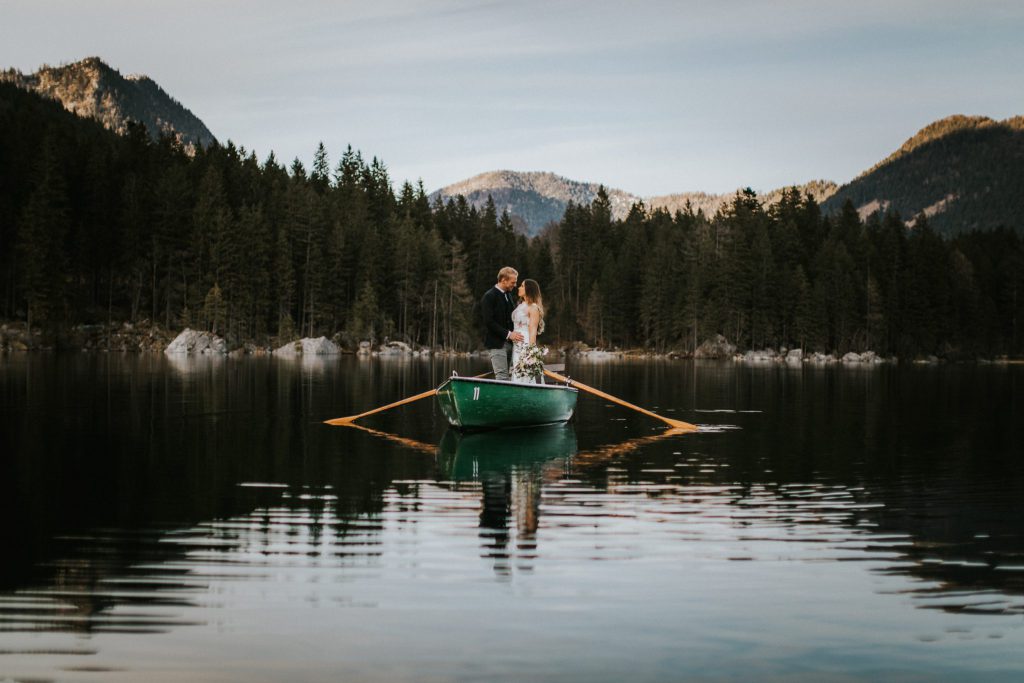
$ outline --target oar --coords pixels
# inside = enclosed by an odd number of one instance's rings
[[[698,427],[692,424],[682,421],[664,417],[618,398],[594,388],[588,386],[576,380],[572,380],[549,370],[545,369],[544,373],[553,379],[581,389],[612,402],[637,411],[644,414],[662,421],[674,428],[687,432],[699,431]]]
[[[326,420],[325,424],[336,426],[342,426],[351,424],[355,420],[396,407],[414,402],[432,396],[436,394],[436,388],[401,400],[390,404],[367,411],[356,415]],[[475,378],[482,378],[492,373],[488,372],[474,377]]]

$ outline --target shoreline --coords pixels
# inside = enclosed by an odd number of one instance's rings
[[[408,344],[401,341],[387,341],[376,345],[364,340],[352,345],[340,332],[329,339],[325,337],[296,339],[282,343],[270,335],[261,342],[230,340],[208,332],[186,328],[176,332],[144,320],[137,323],[123,322],[107,324],[86,325],[46,332],[36,328],[29,334],[23,322],[0,322],[0,353],[79,352],[94,353],[164,353],[170,355],[209,355],[235,358],[249,356],[301,357],[308,356],[328,357],[346,355],[368,358],[477,358],[485,355],[482,349],[460,351]],[[1024,358],[922,355],[912,358],[879,355],[870,350],[850,351],[843,354],[782,348],[755,349],[740,351],[718,334],[693,351],[678,349],[659,351],[641,348],[591,347],[581,341],[549,343],[547,358],[569,358],[592,362],[623,360],[696,360],[729,361],[757,366],[842,365],[858,366],[907,364],[974,363],[988,365],[1024,365]]]

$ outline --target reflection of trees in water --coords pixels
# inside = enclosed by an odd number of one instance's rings
[[[154,539],[109,529],[104,537],[91,532],[66,541],[71,545],[64,554],[51,559],[39,574],[13,592],[0,592],[0,631],[67,631],[85,633],[121,632],[126,633],[159,633],[174,627],[198,623],[181,618],[182,608],[197,606],[192,597],[206,588],[204,582],[183,569],[174,569],[171,565],[182,561],[186,554],[186,549],[156,543]]]
[[[621,482],[634,495],[693,501],[688,492],[710,485],[709,502],[725,500],[732,524],[748,527],[778,522],[808,533],[837,528],[840,537],[864,543],[860,558],[881,562],[883,572],[906,576],[914,582],[915,605],[957,611],[1023,612],[1024,585],[1024,462],[1018,456],[1024,439],[1024,421],[1019,419],[1021,374],[1012,368],[978,367],[910,368],[888,367],[874,369],[747,367],[729,364],[685,365],[679,371],[658,370],[646,363],[639,366],[615,365],[604,367],[597,385],[662,381],[668,385],[655,392],[664,405],[692,405],[734,414],[702,413],[710,420],[741,421],[745,428],[722,435],[685,437],[673,445],[650,443],[639,453],[573,460],[574,474],[598,490],[614,490]],[[766,411],[742,420],[735,412],[753,408]]]
[[[871,482],[859,477],[848,483],[845,463],[839,475],[811,467],[802,456],[791,461],[762,455],[755,446],[731,444],[741,458],[698,452],[687,446],[695,440],[669,430],[575,452],[575,442],[563,453],[536,444],[518,450],[505,445],[503,431],[481,436],[484,445],[447,433],[438,454],[443,477],[479,483],[481,500],[480,526],[485,555],[494,560],[496,573],[507,575],[514,565],[528,570],[535,555],[542,490],[570,474],[598,490],[621,492],[700,506],[717,505],[736,527],[779,527],[802,530],[799,535],[777,540],[796,540],[819,534],[823,543],[840,542],[844,553],[853,546],[866,558],[885,562],[882,572],[905,575],[924,583],[914,590],[919,606],[958,611],[1018,612],[1022,606],[1000,598],[979,601],[978,592],[993,591],[1009,596],[1024,595],[1024,579],[1021,535],[1024,495],[1006,494],[1007,481],[989,481],[993,487],[1003,487],[1004,496],[996,507],[986,505],[985,484],[979,481],[972,496],[965,471],[945,481],[938,475],[921,475],[918,481],[904,475],[897,487],[888,479]],[[378,432],[380,436],[427,454],[432,445]],[[743,432],[732,431],[727,438],[744,442]],[[713,490],[693,494],[707,485]]]
[[[804,474],[805,460],[791,462],[760,456],[757,448],[732,447],[746,456],[722,455],[649,442],[641,457],[624,454],[612,446],[573,458],[573,473],[598,490],[645,496],[692,510],[695,521],[704,513],[745,529],[749,540],[812,541],[836,552],[820,559],[863,559],[882,564],[876,571],[911,578],[914,586],[910,591],[919,607],[959,612],[1024,614],[1024,490],[1021,477],[1012,471],[1001,477],[991,472],[968,471],[959,460],[954,467],[930,462],[918,468],[904,464],[901,476],[857,477],[823,468]],[[786,529],[779,537],[759,535],[759,529]],[[743,441],[741,432],[730,437]]]
[[[0,544],[9,550],[0,566],[0,630],[160,630],[183,623],[174,608],[194,605],[191,597],[205,588],[202,578],[177,568],[189,553],[221,554],[238,547],[235,541],[207,547],[203,538],[167,543],[193,527],[271,509],[282,493],[237,486],[239,482],[299,482],[299,492],[285,505],[299,513],[292,530],[314,546],[323,545],[323,530],[335,513],[342,515],[372,515],[384,508],[384,493],[394,479],[423,479],[431,463],[397,456],[393,449],[379,458],[346,458],[338,452],[353,449],[353,435],[327,429],[308,416],[337,378],[324,379],[322,368],[311,374],[300,364],[273,364],[272,359],[245,360],[196,358],[176,365],[157,355],[27,357],[23,366],[6,366],[0,376],[0,394],[15,398],[0,409]],[[329,517],[316,501],[303,498],[301,482],[324,482],[339,494]],[[267,539],[276,523],[268,512],[258,530]],[[347,533],[345,524],[335,524],[338,533]]]
[[[132,528],[94,528],[58,537],[51,546],[52,557],[35,567],[32,575],[0,594],[0,632],[160,633],[176,627],[202,624],[202,611],[217,592],[210,593],[214,582],[258,579],[258,572],[279,562],[287,570],[293,558],[330,557],[339,567],[352,560],[338,556],[339,537],[360,533],[364,545],[373,546],[372,537],[380,532],[379,525],[349,525],[336,518],[332,489],[256,485],[241,487],[238,509],[226,517],[201,520],[190,526],[139,526]],[[237,571],[241,562],[251,568],[244,574]],[[362,555],[370,558],[374,552],[367,550]]]
[[[510,524],[528,544],[528,551],[535,556],[541,490],[569,474],[599,490],[658,498],[660,503],[689,505],[697,516],[715,505],[713,515],[729,519],[731,524],[748,529],[748,539],[811,541],[836,550],[828,559],[863,559],[882,564],[876,571],[910,577],[917,606],[957,612],[1024,614],[1024,538],[1024,491],[1021,477],[1012,470],[1004,477],[967,470],[959,459],[935,473],[936,463],[903,464],[903,474],[890,478],[891,470],[876,479],[849,475],[847,462],[836,474],[828,466],[817,468],[801,456],[789,461],[747,444],[731,444],[740,457],[697,451],[689,446],[695,439],[664,432],[574,453],[562,461],[539,458],[533,469],[501,464],[501,458],[477,458],[472,478],[480,482],[483,502],[481,528],[489,555],[496,559],[496,570],[505,574],[512,559]],[[760,529],[790,529],[783,537],[759,536]],[[742,432],[730,432],[729,438],[744,442]],[[876,451],[873,457],[887,459],[885,451]]]
[[[379,557],[380,517],[392,489],[401,493],[400,481],[425,480],[433,473],[436,444],[429,447],[430,458],[410,457],[405,449],[387,448],[355,431],[326,428],[319,421],[373,402],[399,387],[420,382],[416,375],[449,370],[446,363],[378,366],[342,379],[342,364],[281,362],[271,359],[193,358],[176,363],[162,356],[78,356],[26,357],[25,365],[0,372],[0,395],[16,398],[0,408],[0,534],[3,548],[15,548],[0,565],[0,631],[158,631],[187,623],[181,616],[203,606],[196,601],[219,576],[184,568],[198,555],[215,568],[236,553],[322,555],[338,567]],[[239,482],[287,482],[283,489],[239,486]],[[413,427],[434,424],[428,410]],[[329,504],[317,491],[331,491]],[[344,538],[357,538],[351,551]]]
[[[925,583],[912,591],[924,606],[959,612],[1024,614],[1024,537],[1024,490],[1020,483],[987,479],[959,480],[953,485],[941,475],[903,482],[898,488],[884,483],[866,487],[864,500],[882,504],[861,515],[877,534],[907,534],[909,542],[900,548],[901,561],[882,571],[892,574],[905,574]]]
[[[269,545],[277,521],[269,511],[279,506],[298,515],[290,527],[316,549],[348,535],[383,533],[372,521],[388,507],[389,490],[415,498],[400,482],[444,479],[480,498],[480,538],[498,573],[530,568],[536,555],[542,496],[568,474],[595,489],[703,505],[723,503],[733,524],[753,528],[768,521],[803,530],[839,530],[838,537],[866,543],[861,556],[881,562],[882,571],[921,580],[914,593],[919,605],[955,610],[1020,611],[1004,597],[1024,595],[1024,483],[1020,463],[1009,456],[1021,442],[1005,387],[973,386],[954,397],[931,375],[914,391],[963,404],[957,426],[947,434],[936,431],[928,403],[901,408],[888,396],[900,393],[884,385],[886,377],[840,377],[836,384],[855,383],[865,396],[855,411],[842,412],[842,394],[823,396],[781,382],[798,413],[758,417],[759,429],[673,438],[658,434],[577,452],[576,444],[544,439],[510,454],[488,445],[484,457],[459,457],[447,464],[431,433],[437,423],[432,406],[397,412],[387,422],[421,438],[387,443],[357,430],[323,428],[318,420],[361,410],[422,388],[432,366],[376,365],[349,378],[329,363],[315,372],[267,359],[198,363],[196,372],[169,371],[160,358],[146,357],[76,356],[70,368],[79,381],[68,382],[69,360],[26,360],[24,371],[7,367],[0,377],[2,395],[12,397],[0,413],[0,528],[4,548],[18,548],[0,564],[0,590],[8,600],[17,589],[52,593],[5,602],[0,619],[35,614],[46,625],[60,586],[66,587],[64,628],[116,627],[100,622],[118,606],[185,608],[197,586],[173,567],[188,551],[216,554],[221,550],[180,544],[155,549],[140,539],[158,537],[155,520],[180,530],[209,522],[263,515],[264,521],[244,542]],[[316,501],[299,499],[306,482],[329,488],[337,498],[326,510]],[[272,490],[258,495],[237,482],[289,482],[289,503]],[[142,588],[154,575],[160,583],[132,598],[106,587],[119,581]],[[1002,406],[998,415],[983,417],[974,406]],[[238,546],[231,532],[219,530],[227,551]],[[690,494],[705,484],[716,488],[701,501]],[[95,529],[111,529],[107,541],[93,540]],[[991,389],[999,400],[983,402],[977,393]],[[991,605],[983,605],[985,590],[996,594]],[[139,622],[132,628],[158,628]]]

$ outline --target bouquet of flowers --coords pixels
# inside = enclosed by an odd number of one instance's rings
[[[546,348],[542,349],[534,344],[524,344],[524,346],[511,370],[511,376],[521,378],[529,378],[536,380],[540,378],[543,373],[544,366],[542,358],[547,352]]]

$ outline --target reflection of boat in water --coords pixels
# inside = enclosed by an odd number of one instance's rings
[[[576,404],[578,389],[558,384],[525,384],[496,380],[453,376],[447,380],[435,391],[442,410],[451,425],[460,429],[488,429],[506,427],[519,427],[566,422],[572,417]]]
[[[437,458],[439,468],[454,480],[477,479],[481,472],[504,471],[523,469],[558,458],[569,458],[577,453],[577,442],[574,428],[566,424],[549,425],[487,432],[463,433],[453,429],[447,430],[438,447]]]

